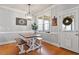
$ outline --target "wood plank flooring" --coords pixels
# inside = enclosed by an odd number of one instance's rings
[[[57,47],[46,42],[42,41],[42,48],[40,49],[38,49],[29,53],[21,54],[24,55],[77,55],[77,53],[70,51],[66,49]],[[16,47],[16,43],[10,43],[12,44],[0,45],[0,55],[18,55],[19,54],[19,50],[17,46]]]

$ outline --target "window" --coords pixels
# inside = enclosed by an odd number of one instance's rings
[[[43,21],[44,20],[40,19],[38,21],[38,31],[43,31]]]
[[[49,31],[49,21],[48,20],[44,20],[44,29],[45,31]]]
[[[38,31],[44,31],[48,32],[50,29],[50,21],[48,20],[38,19]]]
[[[73,20],[72,24],[65,26],[67,25],[62,24],[62,30],[65,31],[74,31],[74,18],[71,20]]]

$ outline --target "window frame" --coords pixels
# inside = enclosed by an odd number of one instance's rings
[[[37,31],[42,32],[50,32],[50,21],[49,19],[48,21],[49,23],[48,27],[49,25],[49,30],[45,30],[45,23],[44,22],[48,20],[45,20],[46,19],[42,19],[41,19],[42,21],[43,20],[43,24],[42,25],[43,30],[42,31],[40,30]],[[38,20],[40,20],[40,19],[39,19],[36,21],[38,22]],[[39,24],[38,25],[39,27]]]
[[[71,25],[71,30],[69,30],[63,29],[62,27],[62,31],[67,32],[69,32],[74,31],[75,19],[75,18],[72,19],[73,21]],[[63,28],[63,25],[67,27],[66,25],[62,24],[62,26]],[[64,27],[64,28],[65,28],[66,27]]]

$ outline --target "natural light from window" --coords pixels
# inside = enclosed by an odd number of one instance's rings
[[[62,30],[65,31],[74,31],[74,18],[72,24],[65,26],[67,25],[62,24]]]
[[[50,21],[48,20],[38,19],[38,31],[46,31],[46,32],[50,30]]]

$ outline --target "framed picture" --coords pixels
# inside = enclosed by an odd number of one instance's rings
[[[54,16],[52,19],[52,26],[57,26],[57,17]]]
[[[23,18],[20,18],[16,17],[16,25],[27,25],[27,20]]]

